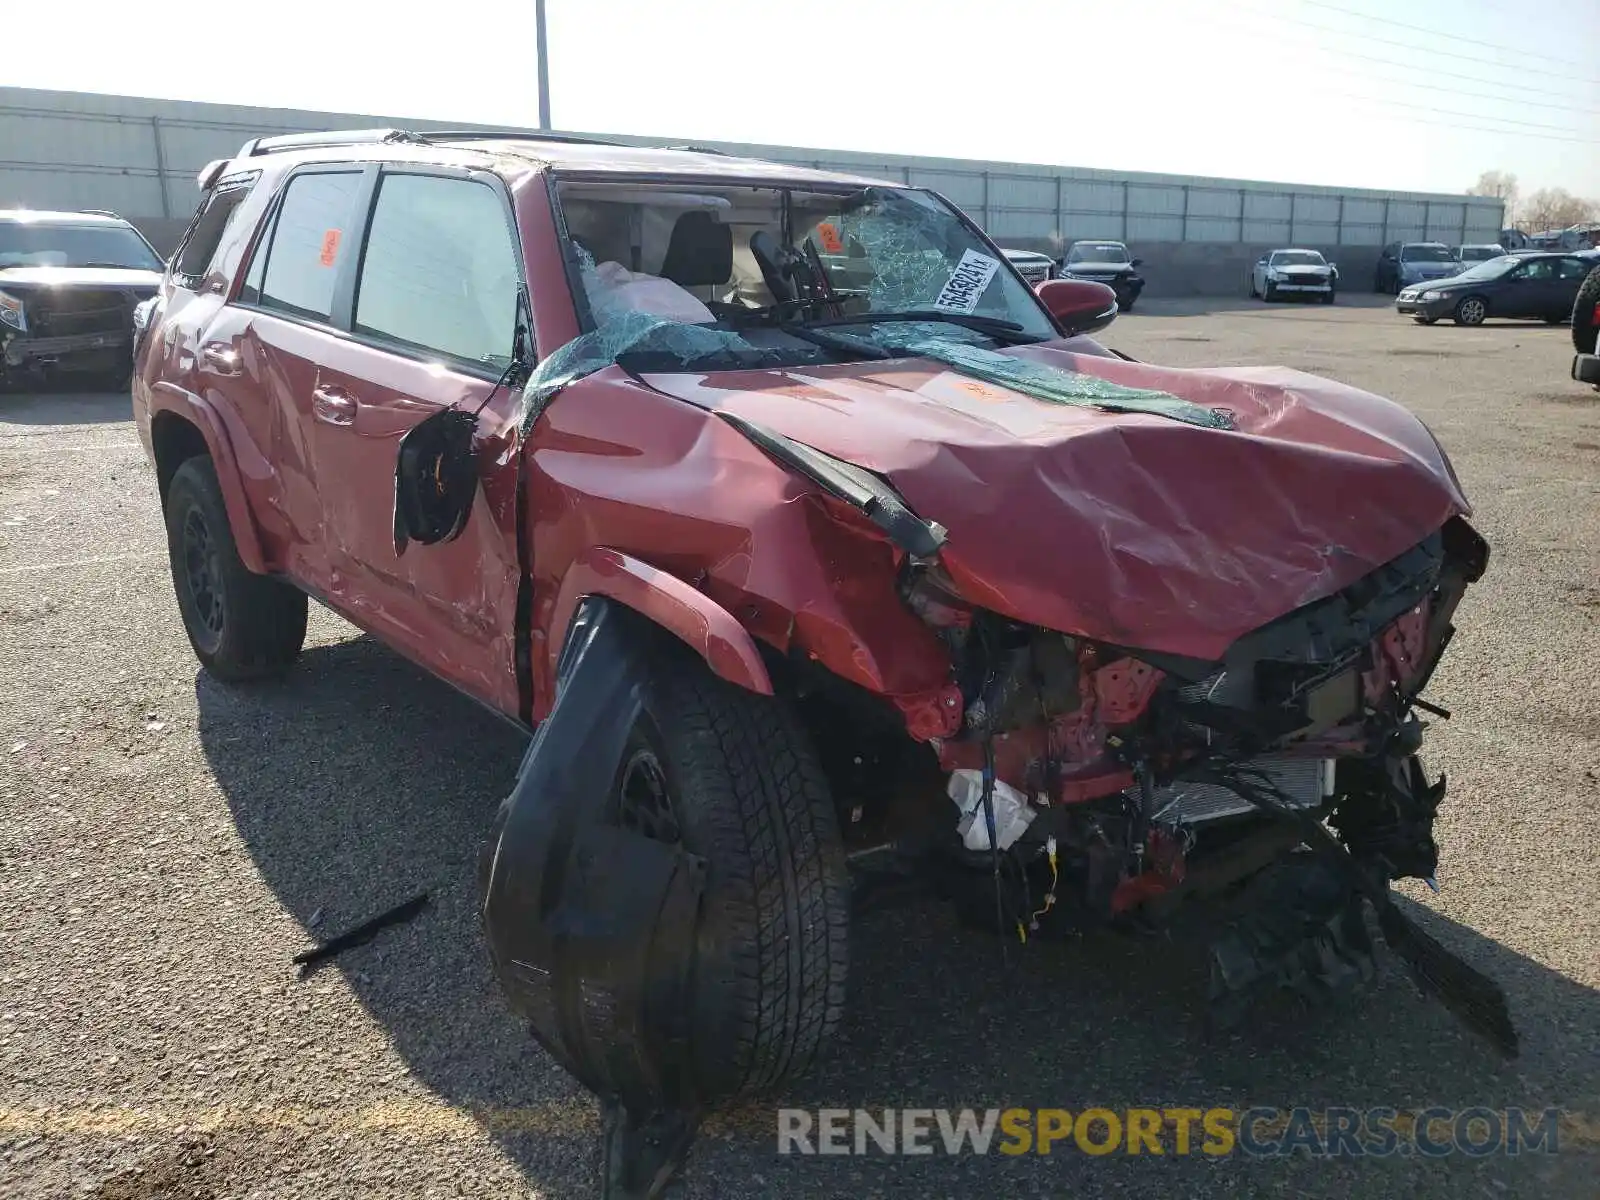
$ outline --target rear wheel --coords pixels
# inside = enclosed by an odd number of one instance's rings
[[[303,593],[282,581],[250,572],[239,558],[212,459],[201,455],[184,461],[175,473],[168,488],[165,508],[170,570],[182,618],[194,652],[206,669],[219,679],[232,682],[282,674],[299,656],[307,629],[307,599]]]
[[[1487,316],[1487,307],[1483,299],[1473,296],[1468,296],[1458,303],[1453,315],[1453,319],[1456,324],[1464,326],[1474,326],[1481,325]]]

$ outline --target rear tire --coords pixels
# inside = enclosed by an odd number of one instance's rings
[[[831,1039],[844,1011],[848,962],[849,884],[837,818],[828,785],[805,730],[784,703],[749,693],[713,675],[704,663],[674,647],[663,657],[646,695],[611,799],[611,821],[662,841],[677,842],[708,861],[709,871],[699,933],[693,1020],[697,1079],[708,1094],[729,1097],[769,1091],[807,1070]]]
[[[240,560],[212,459],[200,455],[181,463],[168,488],[165,507],[170,570],[185,629],[198,660],[218,679],[234,682],[280,675],[297,660],[305,639],[308,607],[305,594],[280,580],[250,572]]]

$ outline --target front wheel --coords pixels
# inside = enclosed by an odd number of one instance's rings
[[[1335,303],[1336,295],[1335,291],[1331,290],[1322,296],[1321,302],[1326,305],[1331,305]]]
[[[170,569],[182,619],[194,652],[206,669],[221,680],[234,682],[281,674],[297,660],[304,642],[308,612],[306,595],[286,583],[248,570],[240,560],[212,459],[202,456],[188,459],[177,469],[167,490],[165,509]]]
[[[663,655],[647,691],[607,805],[612,823],[703,857],[710,868],[699,930],[695,1013],[696,1074],[709,1095],[728,1096],[766,1092],[807,1069],[828,1044],[844,1010],[849,916],[849,883],[832,796],[803,726],[782,702],[751,694],[714,676],[700,660],[679,652]]]
[[[1481,325],[1487,316],[1487,308],[1485,303],[1481,298],[1469,296],[1458,303],[1452,318],[1456,324],[1463,326],[1474,326]]]
[[[1262,297],[1263,301],[1269,303],[1274,302],[1276,298],[1276,289],[1272,283],[1269,281],[1263,285]]]

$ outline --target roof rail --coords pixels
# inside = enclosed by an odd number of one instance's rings
[[[298,133],[271,136],[253,139],[245,143],[236,157],[247,158],[278,151],[356,145],[371,143],[420,142],[425,141],[415,133],[391,128]]]
[[[624,148],[626,144],[587,136],[549,133],[539,131],[491,130],[478,129],[468,130],[436,130],[426,129],[413,132],[411,136],[426,142],[480,140],[518,140],[541,141],[568,144],[602,145]]]

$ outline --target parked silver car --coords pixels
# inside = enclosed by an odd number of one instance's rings
[[[1327,261],[1316,249],[1276,249],[1258,259],[1251,270],[1250,295],[1270,302],[1285,296],[1315,298],[1326,304],[1334,303],[1337,287],[1337,267]]]
[[[1002,248],[1003,253],[1027,283],[1033,285],[1058,277],[1054,259],[1045,254],[1022,250]]]

